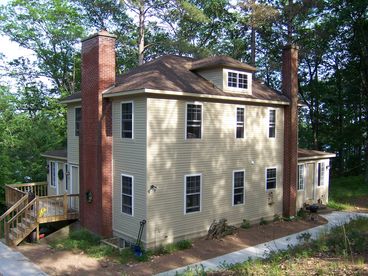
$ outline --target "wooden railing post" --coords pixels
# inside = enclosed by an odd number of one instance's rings
[[[64,193],[63,200],[64,216],[65,219],[67,219],[68,203],[68,198],[66,193]]]

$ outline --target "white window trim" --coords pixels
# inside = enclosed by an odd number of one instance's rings
[[[75,106],[74,109],[74,127],[73,125],[74,131],[74,137],[78,137],[79,139],[81,127],[81,122],[80,120],[79,131],[79,135],[76,135],[76,110],[77,108],[81,109],[81,117],[82,115],[82,107],[80,106]]]
[[[134,217],[134,193],[134,177],[135,176],[122,173],[120,177],[120,185],[121,189],[120,196],[120,212],[124,215],[131,216],[129,217]],[[128,214],[123,212],[122,210],[122,206],[123,196],[122,198],[123,192],[123,187],[122,178],[123,176],[128,177],[132,179],[132,210],[132,214]]]
[[[194,101],[196,102],[186,102],[185,105],[185,135],[184,139],[187,140],[191,141],[191,140],[195,141],[198,140],[202,140],[203,138],[204,119],[203,117],[204,111],[204,107],[202,102],[198,102]],[[200,105],[201,105],[201,138],[192,138],[188,139],[187,136],[187,108],[189,104]]]
[[[317,181],[316,185],[317,189],[327,187],[325,186],[326,184],[326,173],[327,169],[326,168],[327,164],[326,166],[326,161],[324,160],[322,161],[318,161],[317,164],[316,177]],[[319,185],[318,172],[318,167],[320,163],[321,165],[321,169],[323,165],[324,167],[324,172],[323,176],[322,183],[323,184]]]
[[[267,111],[268,112],[267,117],[267,138],[272,139],[276,139],[277,133],[277,109],[275,108],[268,108]],[[270,125],[270,111],[273,110],[275,111],[275,135],[274,137],[270,137],[269,133]]]
[[[246,137],[246,110],[245,106],[240,105],[236,105],[238,106],[235,106],[235,132],[234,136],[236,140],[244,140]],[[237,133],[237,109],[239,108],[243,108],[244,110],[244,119],[243,123],[244,131],[244,137],[242,138],[238,138],[236,137]]]
[[[265,170],[265,191],[273,191],[277,189],[278,183],[278,179],[277,166],[272,166],[270,167],[266,167]],[[275,188],[267,189],[267,170],[269,169],[276,169],[276,186]]]
[[[196,173],[194,174],[190,174],[184,175],[184,215],[188,215],[195,214],[202,212],[202,181],[203,181],[202,177],[202,173]],[[187,194],[186,189],[187,191],[186,179],[187,177],[191,177],[192,176],[200,176],[200,202],[199,211],[192,212],[188,213],[186,211],[186,198]]]
[[[120,133],[119,135],[121,139],[126,140],[134,140],[135,134],[134,122],[135,116],[135,106],[134,101],[121,101],[120,104],[120,116],[119,120],[120,128]],[[130,138],[126,137],[122,137],[122,104],[126,104],[124,103],[131,103],[132,105],[132,137]]]
[[[306,164],[304,163],[298,163],[298,167],[297,170],[298,168],[297,177],[299,174],[299,166],[303,166],[303,177],[302,175],[303,183],[303,189],[299,189],[299,177],[297,180],[297,191],[304,191],[305,189],[306,172]]]
[[[245,205],[245,169],[240,169],[242,170],[233,170],[232,175],[232,196],[231,201],[232,199],[232,206],[240,206]],[[239,204],[234,204],[234,199],[235,179],[235,173],[237,172],[242,172],[244,173],[243,184],[243,203]]]
[[[224,87],[226,87],[226,90],[229,91],[236,93],[242,94],[247,93],[245,94],[249,94],[251,93],[252,81],[252,73],[245,72],[243,71],[228,69],[223,69],[224,71]],[[247,89],[236,87],[234,87],[228,86],[228,74],[229,72],[232,73],[242,74],[247,75],[247,83],[248,87]]]

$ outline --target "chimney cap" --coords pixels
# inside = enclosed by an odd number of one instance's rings
[[[115,35],[111,34],[106,30],[102,30],[85,38],[81,40],[83,42],[98,36],[108,37],[116,39],[118,37]]]

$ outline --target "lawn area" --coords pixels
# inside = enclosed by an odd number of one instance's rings
[[[348,224],[334,228],[327,234],[322,235],[318,240],[311,240],[309,234],[300,235],[299,237],[301,244],[283,251],[273,252],[264,260],[251,260],[235,265],[225,263],[221,266],[219,271],[211,272],[204,271],[202,266],[187,271],[181,275],[185,276],[198,275],[368,275],[368,268],[367,264],[368,260],[368,218],[357,218]]]
[[[335,178],[331,179],[330,187],[329,192],[329,200],[328,207],[339,210],[355,211],[358,210],[368,211],[368,185],[365,184],[363,176],[351,176],[347,177],[343,177]]]

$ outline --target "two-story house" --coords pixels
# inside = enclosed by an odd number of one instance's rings
[[[306,200],[327,202],[330,161],[334,154],[297,148],[297,123],[298,119],[297,76],[298,51],[296,47],[286,47],[283,52],[282,93],[273,90],[253,78],[256,68],[227,57],[215,57],[200,59],[176,56],[164,56],[140,66],[120,76],[115,75],[115,37],[103,31],[82,41],[82,91],[62,100],[67,106],[67,151],[54,151],[43,154],[49,162],[48,189],[55,194],[80,193],[79,207],[81,224],[92,231],[103,236],[116,236],[128,241],[135,241],[142,220],[146,220],[142,241],[146,247],[204,235],[214,219],[226,218],[230,224],[239,224],[245,219],[255,222],[262,218],[270,220],[275,214],[293,216]],[[57,177],[61,169],[66,177],[61,180]]]

